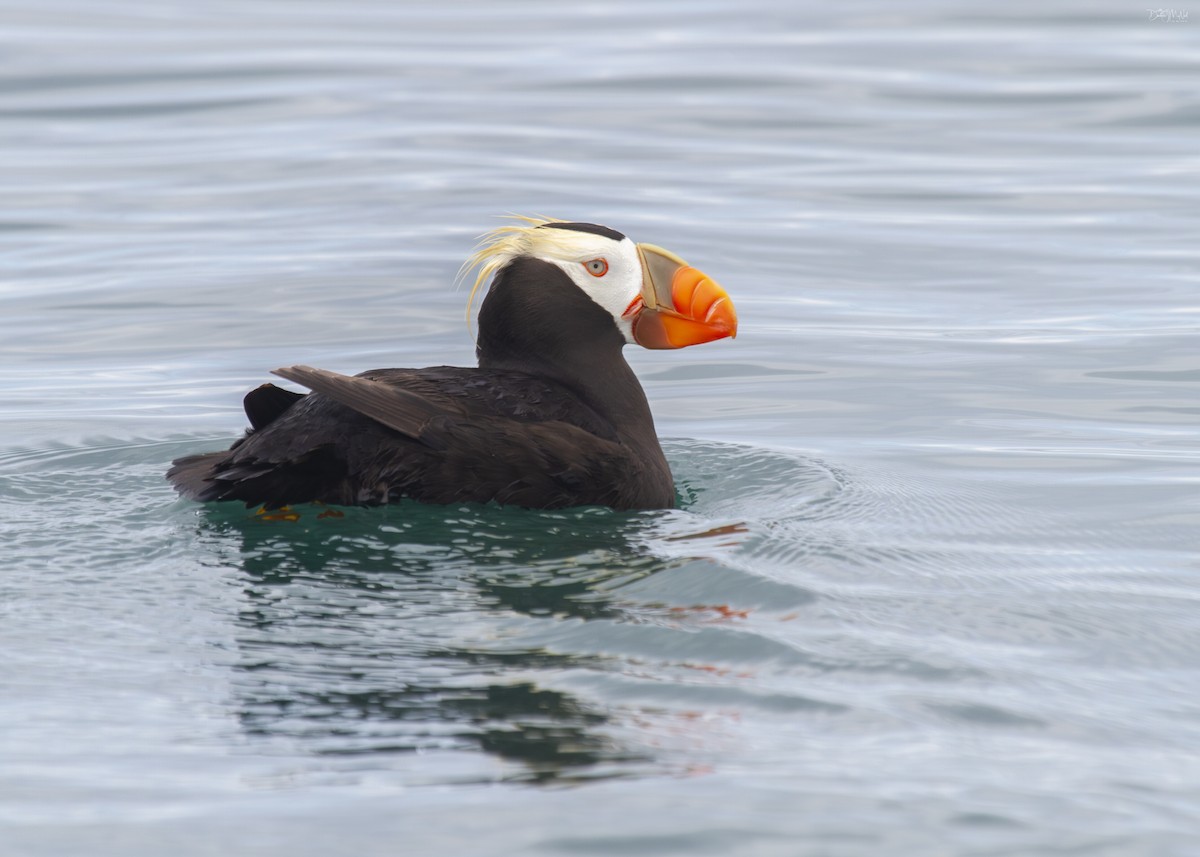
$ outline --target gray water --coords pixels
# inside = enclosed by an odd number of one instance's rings
[[[0,855],[324,854],[1200,855],[1200,627],[1197,623],[1200,417],[1200,20],[1155,20],[1138,4],[645,3],[93,2],[0,3],[0,723]],[[239,398],[277,366],[300,362],[341,370],[472,362],[456,271],[478,235],[510,211],[599,222],[673,250],[720,280],[739,305],[740,337],[684,351],[630,353],[656,414],[684,508],[654,514],[407,505],[275,521],[178,500],[161,477],[172,457],[226,446],[244,427]]]

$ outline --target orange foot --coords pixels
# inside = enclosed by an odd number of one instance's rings
[[[297,521],[302,517],[289,506],[284,506],[276,510],[267,511],[265,506],[259,508],[255,513],[256,516],[265,521]]]

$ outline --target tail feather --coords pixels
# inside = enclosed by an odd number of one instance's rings
[[[347,483],[345,465],[329,445],[322,445],[294,459],[283,461],[265,461],[253,458],[231,456],[231,450],[194,455],[176,459],[167,473],[167,478],[183,497],[202,502],[236,500],[251,506],[263,505],[269,509],[317,500],[341,504],[356,502]]]
[[[190,499],[203,502],[213,499],[220,493],[220,489],[214,482],[216,466],[228,456],[228,451],[219,451],[182,457],[174,460],[166,476],[180,494]]]
[[[244,410],[254,430],[261,430],[285,413],[292,405],[305,398],[304,394],[283,389],[266,382],[248,393],[243,400]]]

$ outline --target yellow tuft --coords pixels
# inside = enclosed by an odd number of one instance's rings
[[[532,217],[520,215],[506,215],[510,219],[519,221],[527,225],[504,225],[483,234],[456,277],[456,282],[461,282],[470,270],[478,268],[469,296],[466,311],[467,326],[470,331],[472,310],[476,294],[495,272],[520,255],[531,253],[535,243],[533,232],[539,227],[552,222],[565,222],[560,219],[547,217]]]

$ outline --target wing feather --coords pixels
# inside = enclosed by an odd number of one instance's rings
[[[415,440],[422,440],[423,429],[432,421],[456,413],[442,404],[437,404],[420,395],[396,386],[361,377],[343,375],[339,373],[302,365],[274,369],[273,374],[298,383]]]

